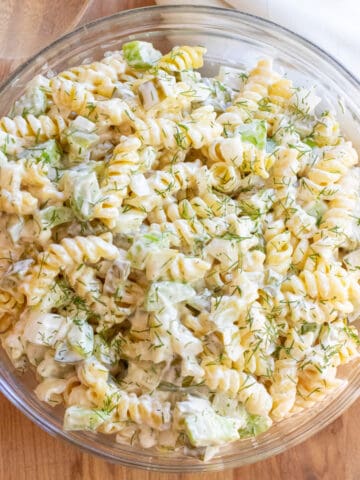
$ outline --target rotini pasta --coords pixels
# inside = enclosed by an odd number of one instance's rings
[[[48,116],[46,115],[41,115],[38,117],[30,114],[25,117],[21,116],[17,116],[13,118],[2,117],[0,121],[0,130],[6,134],[12,136],[10,137],[23,138],[34,141],[44,141],[53,138],[59,138],[60,134],[66,127],[66,122],[61,115]]]
[[[353,323],[360,313],[360,204],[359,200],[360,172],[356,150],[343,136],[332,112],[317,113],[319,100],[312,89],[298,87],[274,70],[271,59],[261,60],[248,72],[232,67],[221,67],[218,77],[206,78],[194,70],[203,66],[204,47],[180,46],[163,55],[149,43],[135,40],[96,61],[32,80],[7,116],[0,119],[0,338],[4,349],[16,368],[33,370],[39,382],[34,392],[43,403],[65,406],[64,430],[83,430],[116,435],[116,442],[148,448],[181,451],[209,459],[221,445],[246,437],[258,435],[286,417],[315,404],[344,383],[337,376],[337,368],[359,357],[359,336]]]
[[[238,395],[240,401],[244,403],[250,413],[258,415],[267,415],[271,409],[272,405],[272,400],[269,394],[263,385],[256,382],[255,378],[250,375],[244,374],[232,369],[226,369],[225,367],[213,365],[204,366],[205,372],[205,378],[208,385],[211,390],[227,393],[231,396],[235,396]]]
[[[197,69],[203,66],[203,56],[206,50],[206,49],[202,47],[184,46],[179,47],[175,47],[167,54],[160,58],[158,65],[160,68],[171,73],[186,70],[193,69]]]
[[[87,90],[94,94],[101,95],[108,98],[112,97],[116,88],[116,84],[119,79],[121,74],[125,73],[127,65],[120,53],[115,53],[108,56],[99,62],[94,62],[87,65],[83,65],[69,69],[60,73],[59,77],[75,82],[80,83],[85,85]]]
[[[46,251],[40,254],[37,262],[25,278],[20,290],[27,296],[28,304],[31,305],[38,303],[51,287],[56,277],[63,268],[65,270],[73,268],[77,265],[81,265],[85,261],[95,264],[102,258],[111,260],[116,258],[117,254],[117,248],[101,238],[96,236],[82,237],[79,236],[72,239],[68,238],[63,239],[59,244],[50,244]]]

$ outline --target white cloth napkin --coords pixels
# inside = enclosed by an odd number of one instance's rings
[[[268,19],[285,27],[305,37],[332,55],[360,79],[360,35],[359,31],[360,15],[360,0],[239,0],[202,0],[194,2],[194,0],[156,0],[159,5],[179,5],[183,4],[215,6],[233,8]]]

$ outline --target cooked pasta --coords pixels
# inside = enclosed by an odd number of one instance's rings
[[[4,132],[16,137],[43,141],[52,138],[59,138],[61,131],[66,128],[66,120],[60,115],[53,116],[41,115],[38,118],[30,114],[25,117],[21,116],[17,116],[13,118],[3,117],[0,124],[0,129]]]
[[[222,66],[217,77],[208,79],[194,70],[203,66],[204,47],[180,45],[164,55],[147,42],[131,41],[118,51],[106,54],[104,59],[33,80],[7,116],[0,119],[0,333],[2,345],[16,368],[33,370],[38,380],[35,395],[50,405],[65,405],[64,428],[116,435],[116,441],[155,449],[181,451],[207,459],[222,445],[264,432],[274,423],[320,401],[345,383],[337,376],[337,368],[359,357],[359,336],[353,323],[360,313],[360,204],[359,200],[360,172],[356,150],[342,135],[333,112],[318,112],[319,99],[312,90],[294,86],[291,80],[277,73],[270,59],[261,60],[249,71]]]

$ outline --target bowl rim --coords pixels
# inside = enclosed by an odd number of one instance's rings
[[[158,11],[162,13],[188,12],[211,13],[249,21],[254,22],[259,26],[270,27],[274,30],[287,35],[320,56],[343,74],[354,87],[360,88],[360,80],[337,59],[325,50],[308,39],[277,23],[252,14],[246,13],[235,9],[201,5],[157,5],[137,8],[121,11],[111,15],[101,17],[78,27],[57,39],[38,51],[20,65],[5,79],[0,84],[0,94],[16,80],[19,75],[29,66],[56,46],[60,45],[84,31],[92,30],[100,25],[119,18],[130,17],[138,14]],[[38,416],[29,403],[21,401],[17,398],[16,392],[8,383],[3,376],[0,369],[0,392],[18,409],[35,424],[51,435],[75,446],[85,453],[91,453],[104,460],[131,468],[169,473],[179,472],[179,466],[154,464],[150,462],[141,462],[127,458],[117,457],[103,450],[99,452],[94,445],[84,445],[81,440],[68,435],[63,430],[52,423],[48,423],[42,416]],[[217,464],[200,463],[191,465],[184,465],[183,473],[188,473],[223,470],[237,467],[263,460],[270,457],[275,456],[301,443],[317,433],[334,421],[348,409],[360,396],[360,389],[353,385],[353,392],[331,418],[324,418],[319,421],[319,427],[317,431],[300,439],[293,438],[279,446],[275,450],[256,455],[241,462],[241,457],[237,459],[232,458],[224,462],[220,456]]]
[[[257,15],[250,14],[236,9],[220,7],[200,5],[185,5],[156,5],[129,9],[106,16],[100,17],[96,19],[78,27],[63,35],[38,51],[31,56],[12,71],[9,76],[0,83],[0,92],[12,83],[22,71],[39,57],[44,54],[55,46],[75,36],[82,31],[90,30],[100,24],[116,18],[130,16],[136,13],[161,10],[163,12],[170,11],[178,11],[190,9],[200,12],[212,11],[241,18],[247,18],[251,20],[255,20],[261,24],[271,26],[278,30],[286,33],[298,40],[306,46],[326,57],[329,62],[341,69],[351,82],[360,88],[360,78],[358,78],[341,62],[326,50],[318,46],[314,42],[295,32],[271,20],[266,19]]]

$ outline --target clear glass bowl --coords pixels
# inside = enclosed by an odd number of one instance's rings
[[[106,51],[119,49],[122,43],[134,38],[151,41],[161,50],[166,51],[176,44],[200,44],[208,47],[206,73],[214,74],[219,64],[252,66],[260,57],[269,56],[274,57],[276,66],[300,85],[317,85],[319,93],[324,99],[323,106],[330,105],[337,111],[345,133],[355,143],[360,140],[360,83],[342,66],[327,54],[304,39],[277,25],[259,18],[230,10],[205,7],[173,6],[169,7],[155,7],[126,11],[82,27],[60,39],[40,52],[17,70],[13,74],[0,89],[1,114],[6,114],[14,100],[21,94],[26,83],[35,75],[50,69],[56,72],[83,62],[101,58]],[[0,389],[19,409],[45,430],[105,459],[125,465],[160,471],[183,472],[208,471],[236,467],[261,460],[281,452],[303,441],[323,428],[342,414],[347,407],[358,398],[360,391],[360,363],[353,363],[342,369],[340,376],[348,380],[346,387],[312,408],[280,422],[258,438],[239,441],[224,448],[220,457],[214,458],[205,464],[196,459],[173,454],[161,454],[116,444],[113,437],[85,432],[63,432],[62,427],[63,413],[62,408],[51,408],[37,399],[33,392],[36,382],[32,373],[22,375],[13,368],[4,352],[0,348]]]

